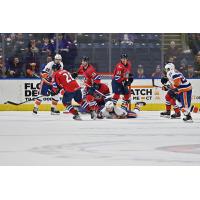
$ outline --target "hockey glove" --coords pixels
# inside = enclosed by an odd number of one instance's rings
[[[74,73],[71,73],[72,78],[76,79],[78,77],[78,73],[76,72],[72,72]]]
[[[161,83],[164,85],[168,82],[168,78],[166,77],[162,77],[161,79]]]

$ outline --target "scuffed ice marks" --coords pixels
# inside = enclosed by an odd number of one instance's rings
[[[120,155],[119,152],[128,151],[130,151],[130,149],[119,149],[119,146],[125,146],[131,141],[97,141],[95,142],[86,142],[66,144],[54,145],[47,145],[39,147],[35,147],[29,150],[29,151],[41,154],[50,155],[59,158],[74,158],[78,159],[87,158],[97,158],[95,159],[102,158],[110,158],[114,159],[116,156],[116,160]],[[132,149],[131,151],[138,151],[133,149]]]

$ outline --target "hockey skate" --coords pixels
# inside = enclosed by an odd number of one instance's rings
[[[51,106],[51,115],[59,115],[60,113],[60,111],[55,108],[52,108]]]
[[[189,123],[193,122],[193,120],[190,113],[184,117],[183,120],[184,122],[188,122]]]
[[[171,119],[180,119],[181,117],[181,113],[179,112],[177,113],[175,113],[170,116]]]
[[[33,112],[33,114],[37,114],[38,110],[38,108],[36,107],[34,107]]]
[[[91,112],[90,110],[91,118],[91,119],[95,120],[97,117],[97,115],[96,111],[92,110]]]
[[[160,113],[160,117],[163,117],[170,118],[170,116],[171,112],[169,111],[165,111]]]
[[[76,120],[82,120],[79,114],[77,114],[73,116],[73,119]]]

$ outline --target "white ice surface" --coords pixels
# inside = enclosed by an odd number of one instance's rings
[[[185,123],[180,119],[173,120],[159,117],[159,112],[141,112],[137,119],[129,119],[113,120],[109,119],[97,120],[91,120],[89,115],[82,115],[83,121],[74,121],[70,114],[62,114],[59,116],[51,116],[49,112],[41,112],[36,117],[30,112],[19,112],[0,112],[0,165],[200,165],[200,114],[193,115],[194,123]]]

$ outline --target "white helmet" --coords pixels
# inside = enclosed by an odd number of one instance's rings
[[[165,70],[168,71],[174,71],[175,69],[175,65],[173,63],[169,63],[165,65]]]
[[[60,54],[56,54],[54,58],[57,60],[62,60],[62,56]]]
[[[112,101],[107,101],[105,105],[106,109],[113,109],[114,107],[114,105]]]

